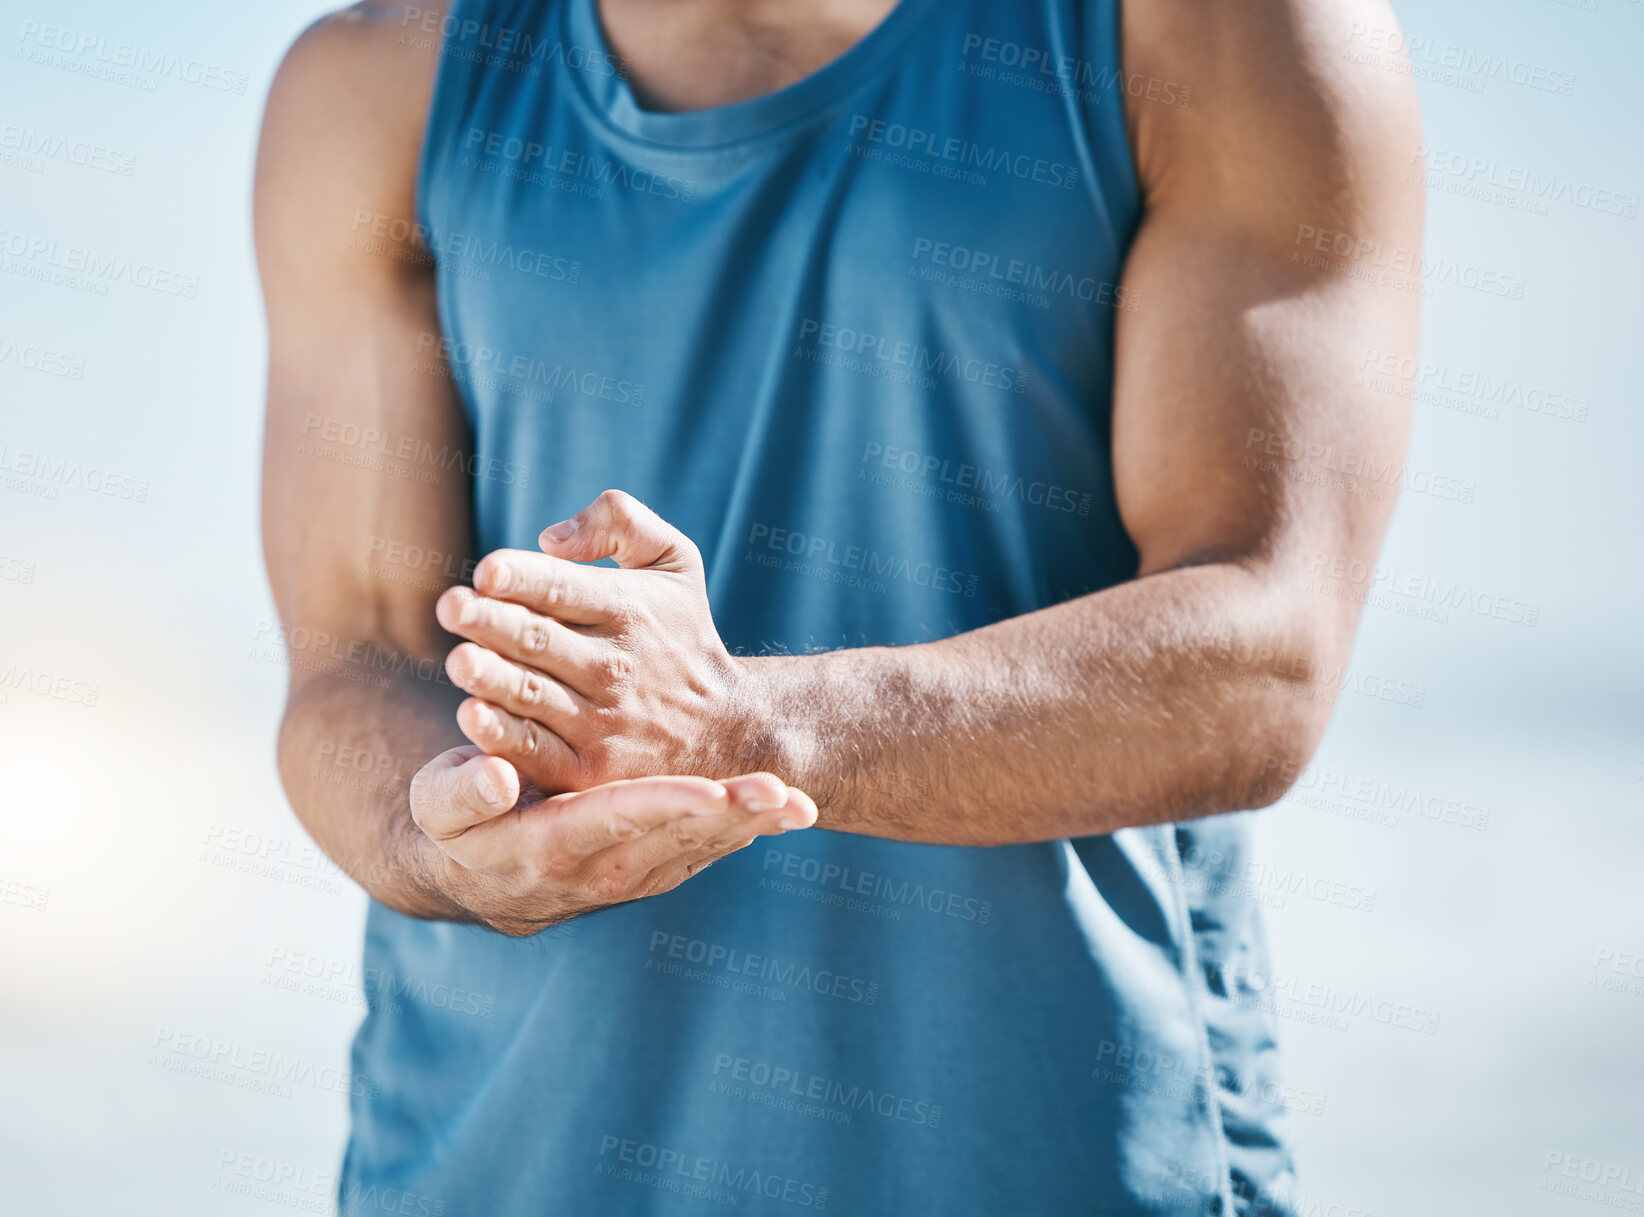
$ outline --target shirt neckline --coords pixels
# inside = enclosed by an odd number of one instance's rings
[[[781,90],[728,105],[678,112],[664,112],[641,109],[626,79],[612,72],[595,72],[588,66],[568,72],[584,99],[612,127],[639,141],[680,148],[705,149],[756,139],[826,110],[886,65],[909,40],[931,0],[899,0],[896,6],[866,35],[829,63]],[[598,0],[565,0],[562,23],[564,46],[583,50],[584,65],[615,65],[598,13]]]

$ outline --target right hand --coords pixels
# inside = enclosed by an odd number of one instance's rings
[[[546,798],[523,787],[511,763],[466,745],[438,755],[412,778],[410,802],[413,820],[453,865],[446,867],[449,896],[491,928],[513,936],[529,935],[563,920],[604,907],[669,891],[714,861],[749,844],[756,837],[814,825],[818,811],[809,796],[765,772],[717,781],[691,776],[657,776],[610,783]]]

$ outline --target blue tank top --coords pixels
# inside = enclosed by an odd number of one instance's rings
[[[1139,561],[1117,512],[1109,451],[1114,325],[1119,310],[1149,306],[1118,286],[1140,207],[1123,120],[1116,0],[906,0],[840,59],[779,93],[708,111],[657,114],[638,106],[589,0],[460,0],[445,22],[406,35],[444,41],[418,180],[418,221],[435,260],[442,344],[475,436],[475,551],[534,546],[539,531],[614,486],[635,494],[694,539],[704,555],[715,622],[738,653],[926,643],[1133,578]],[[1282,1211],[1291,1168],[1269,1015],[1240,983],[1264,973],[1239,816],[1004,848],[933,847],[815,830],[757,842],[665,895],[588,915],[527,940],[370,909],[365,957],[369,1010],[354,1047],[353,1131],[340,1186],[343,1211],[541,1217],[828,1211],[850,1214],[1169,1214]]]

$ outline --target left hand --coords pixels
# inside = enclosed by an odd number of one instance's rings
[[[472,587],[452,587],[437,602],[437,617],[442,627],[468,640],[452,650],[445,665],[453,683],[471,695],[458,709],[458,726],[476,746],[513,764],[523,776],[544,790],[580,790],[608,781],[660,774],[716,774],[742,771],[737,736],[748,665],[729,655],[710,616],[702,558],[692,541],[630,495],[609,489],[577,515],[541,534],[542,553],[499,549],[477,564]],[[584,564],[613,557],[622,570]]]

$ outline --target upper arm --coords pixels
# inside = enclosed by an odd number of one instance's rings
[[[1321,553],[1372,562],[1393,506],[1407,442],[1408,403],[1355,383],[1369,352],[1414,353],[1418,319],[1422,194],[1403,172],[1420,137],[1414,90],[1407,78],[1340,58],[1354,22],[1393,23],[1382,0],[1139,0],[1125,8],[1125,72],[1190,82],[1193,102],[1184,109],[1135,98],[1128,116],[1144,200],[1143,217],[1124,274],[1141,307],[1121,313],[1117,335],[1114,435],[1115,476],[1122,517],[1141,551],[1143,573],[1223,559],[1286,576]],[[1316,244],[1322,234],[1345,234],[1357,255],[1322,254]],[[1343,621],[1350,636],[1356,610],[1342,599]]]
[[[288,52],[270,92],[259,146],[254,195],[256,248],[267,316],[269,358],[263,476],[263,541],[274,598],[286,624],[379,644],[426,659],[443,654],[444,638],[432,616],[444,572],[468,559],[470,489],[461,463],[438,455],[466,450],[469,441],[460,404],[439,356],[432,261],[413,233],[415,172],[433,75],[434,55],[398,43],[400,5],[367,3],[332,15],[309,29]],[[428,553],[442,556],[428,569]]]

